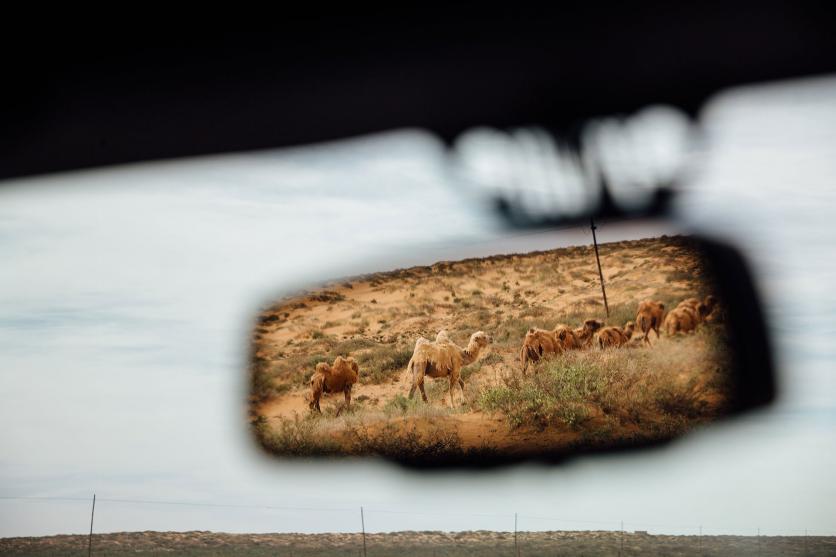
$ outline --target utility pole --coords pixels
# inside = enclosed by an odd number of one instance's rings
[[[620,549],[619,550],[619,555],[620,557],[623,553],[624,532],[623,520],[621,522]]]
[[[516,512],[515,514],[514,539],[515,552],[517,556],[518,557],[519,557],[520,553],[519,551],[518,540],[517,528],[518,516]]]
[[[90,531],[88,541],[88,557],[91,557],[92,553],[92,541],[93,529],[95,506],[96,496],[94,492],[93,498],[91,514],[91,518]]]
[[[699,529],[699,552],[701,556],[702,554],[702,527],[700,524]]]
[[[597,227],[595,225],[594,221],[592,217],[590,217],[590,227],[592,232],[593,238],[594,247],[599,275],[603,297],[606,313],[607,317],[609,317],[609,311],[605,288],[604,278],[602,272],[596,235],[595,231]]]
[[[363,508],[362,506],[360,507],[361,513],[361,525],[362,531],[363,549],[363,553],[364,557],[366,557],[366,538],[364,522],[364,515]]]

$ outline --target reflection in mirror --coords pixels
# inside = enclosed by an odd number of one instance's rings
[[[276,301],[260,313],[252,337],[250,416],[258,442],[277,456],[379,455],[412,465],[483,465],[532,458],[557,459],[584,451],[643,446],[669,440],[731,412],[736,401],[734,363],[726,301],[699,240],[684,234],[600,244],[598,259],[593,243],[526,253],[502,253],[341,279]]]

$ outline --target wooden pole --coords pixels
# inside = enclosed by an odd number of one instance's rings
[[[621,521],[621,529],[620,544],[619,555],[620,557],[623,553],[624,532],[624,530],[623,521]]]
[[[362,529],[363,549],[363,553],[364,557],[366,557],[366,538],[364,522],[364,513],[362,505],[360,508],[361,512],[361,525]]]
[[[92,553],[92,541],[94,518],[96,497],[95,492],[93,496],[91,515],[91,519],[90,530],[88,541],[88,557],[91,557]]]
[[[517,556],[518,557],[519,557],[520,554],[519,549],[517,535],[517,527],[518,517],[516,512],[515,514],[514,539],[515,552]]]
[[[599,275],[602,291],[605,308],[607,317],[609,317],[609,312],[608,303],[606,295],[604,279],[602,271],[597,243],[597,239],[595,231],[597,227],[595,226],[593,218],[590,218],[590,226],[592,231],[594,247]]]

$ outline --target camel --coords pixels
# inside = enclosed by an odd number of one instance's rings
[[[587,319],[582,327],[573,329],[567,325],[563,324],[558,324],[553,330],[556,339],[562,346],[563,350],[583,349],[590,346],[595,332],[599,329],[604,326],[604,322],[594,319]]]
[[[717,298],[713,295],[707,295],[703,303],[707,306],[709,311],[709,316],[717,306]]]
[[[359,381],[359,367],[353,358],[338,356],[332,365],[322,362],[317,364],[313,375],[310,380],[311,392],[311,399],[309,404],[310,410],[315,410],[321,414],[320,400],[323,393],[333,393],[344,392],[345,402],[337,411],[337,417],[345,409],[350,408],[352,386]]]
[[[460,376],[462,367],[473,363],[478,357],[482,349],[492,342],[492,338],[481,330],[472,334],[466,348],[462,349],[450,340],[448,336],[439,334],[436,341],[430,341],[424,338],[419,338],[416,342],[414,352],[407,366],[412,375],[412,384],[409,394],[409,399],[413,397],[415,390],[419,388],[424,402],[428,402],[424,387],[424,380],[426,376],[434,378],[449,377],[449,391],[451,406],[455,406],[453,392],[454,385],[458,385],[461,389],[463,399],[464,395],[464,383]]]
[[[692,332],[696,329],[698,322],[695,310],[688,305],[675,308],[669,313],[665,319],[665,331],[668,336],[672,336],[679,332],[685,333]]]
[[[535,363],[547,355],[561,353],[565,350],[562,343],[556,336],[556,332],[542,329],[530,328],[524,339],[520,354],[520,360],[523,372],[525,375],[529,363]]]
[[[707,295],[704,301],[701,301],[697,298],[691,298],[681,301],[678,307],[686,307],[692,309],[698,323],[705,322],[712,313],[716,305],[716,298],[712,295]]]
[[[712,295],[707,295],[701,305],[698,305],[698,309],[702,322],[715,321],[717,316],[720,312],[717,306],[717,298]],[[714,311],[716,308],[718,311]],[[713,315],[714,319],[711,319]]]
[[[599,346],[602,350],[608,347],[620,347],[626,344],[631,338],[635,329],[635,323],[632,321],[628,321],[623,328],[613,326],[601,328],[597,333],[597,337]]]
[[[652,329],[659,339],[659,327],[662,325],[665,306],[661,301],[645,300],[640,303],[638,309],[636,317],[636,324],[643,335],[643,342],[650,344],[649,334]]]
[[[708,295],[703,303],[708,307],[708,313],[703,320],[710,323],[721,323],[725,321],[726,318],[724,309],[718,305],[716,296]]]
[[[579,343],[579,348],[587,348],[592,346],[592,341],[595,333],[605,325],[602,321],[594,319],[586,319],[582,327],[577,328],[573,330],[575,337]]]
[[[573,329],[566,325],[557,325],[553,331],[557,340],[560,344],[563,350],[572,350],[581,348],[581,341],[577,338]]]

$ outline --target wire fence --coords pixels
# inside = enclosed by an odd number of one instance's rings
[[[29,538],[0,538],[0,554],[48,556],[55,555],[123,555],[130,554],[163,555],[294,555],[298,557],[310,555],[431,555],[435,557],[462,555],[637,555],[641,554],[716,555],[836,555],[836,531],[807,530],[772,532],[756,527],[741,528],[710,524],[686,524],[621,520],[594,520],[562,516],[547,516],[522,512],[486,513],[458,512],[445,505],[443,509],[425,511],[376,507],[241,504],[191,501],[138,499],[119,497],[94,497],[0,496],[0,504],[74,502],[73,512],[84,512],[90,519],[90,534]],[[183,533],[153,532],[95,534],[96,519],[113,510],[113,505],[193,509],[201,508],[289,513],[316,526],[317,533],[303,534],[280,529],[268,534]],[[433,529],[416,529],[422,517],[447,527]],[[469,524],[484,523],[484,528],[456,529],[456,520],[467,518]],[[391,528],[392,523],[402,524],[403,528]]]

